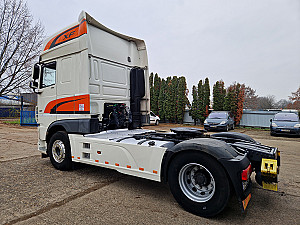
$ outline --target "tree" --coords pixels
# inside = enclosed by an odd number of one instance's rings
[[[158,114],[158,101],[160,89],[161,82],[161,78],[159,77],[157,73],[154,76],[153,92],[151,110],[152,112],[153,110],[154,114]]]
[[[236,88],[237,104],[236,110],[234,115],[235,117],[235,123],[238,124],[242,118],[243,110],[243,105],[245,97],[245,86],[243,83],[242,85],[238,83],[237,82]]]
[[[220,111],[224,110],[224,103],[226,94],[226,90],[224,86],[224,82],[221,80],[215,83],[213,87],[213,109],[216,111]]]
[[[187,104],[187,88],[186,81],[185,77],[181,76],[178,80],[177,102],[177,106],[176,117],[177,123],[183,123],[184,116],[186,104]]]
[[[198,91],[196,86],[194,85],[193,84],[192,91],[192,96],[193,98],[191,108],[189,112],[189,114],[192,118],[194,120],[194,124],[196,125],[198,117],[197,116],[197,112],[198,108],[197,104],[198,100]]]
[[[292,92],[292,96],[289,96],[289,99],[293,102],[289,104],[288,103],[287,108],[292,109],[296,109],[300,110],[300,87],[299,87],[296,92]]]
[[[154,103],[153,92],[154,94],[154,88],[153,84],[154,76],[152,72],[151,72],[149,77],[150,93],[150,109],[152,110]]]
[[[172,122],[177,122],[176,111],[177,113],[177,104],[178,86],[178,78],[177,76],[173,76],[171,80],[171,94],[170,98],[171,102],[169,103],[170,105],[170,109],[169,120]]]
[[[292,92],[292,96],[289,96],[289,99],[293,101],[300,101],[300,85],[296,92]]]
[[[165,121],[165,117],[166,113],[165,111],[166,95],[166,89],[167,87],[166,80],[162,79],[161,82],[161,86],[159,95],[158,100],[158,114],[161,120],[164,121]]]
[[[206,78],[203,86],[203,93],[204,97],[203,95],[204,111],[204,115],[203,115],[205,119],[209,114],[210,102],[210,89],[209,80],[210,79]]]
[[[290,100],[283,99],[279,100],[279,101],[275,103],[275,108],[279,109],[283,109],[287,108],[289,104],[292,104],[292,101]]]
[[[171,116],[172,110],[172,100],[173,102],[172,93],[172,79],[171,77],[167,77],[166,84],[166,88],[165,105],[165,115],[166,121],[167,119],[170,123],[171,118],[172,120],[172,114]]]
[[[26,3],[21,0],[0,0],[0,96],[10,93],[16,93],[21,90],[28,89],[28,82],[31,76],[32,66],[41,50],[44,34],[44,29],[40,22],[33,24],[33,17],[30,13]]]
[[[258,98],[258,109],[274,109],[275,107],[275,96],[271,95],[267,95],[269,96],[259,97]]]
[[[252,89],[252,88],[248,86],[246,87],[245,88],[245,95],[244,108],[247,109],[257,109],[258,105],[258,96],[256,94],[256,90]]]
[[[240,121],[242,117],[243,111],[243,104],[245,96],[245,86],[244,84],[234,83],[234,84],[229,86],[227,90],[227,94],[225,98],[224,106],[224,110],[229,111],[234,115],[234,119],[236,124],[238,124]]]
[[[198,83],[198,94],[197,109],[198,109],[197,112],[197,119],[201,121],[199,122],[203,122],[205,118],[204,119],[204,115],[203,117],[205,111],[204,106],[204,91],[203,82],[201,79]]]
[[[227,88],[227,93],[224,100],[224,110],[227,111],[235,112],[236,108],[236,99],[235,90],[233,85],[232,85]]]

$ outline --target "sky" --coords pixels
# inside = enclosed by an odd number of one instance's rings
[[[117,32],[145,40],[147,47],[149,66],[150,72],[158,73],[163,78],[176,75],[186,77],[190,93],[193,85],[197,85],[199,80],[208,77],[212,88],[213,84],[218,80],[222,79],[227,87],[234,82],[244,83],[254,89],[259,96],[275,95],[276,100],[286,99],[300,87],[300,0],[294,0],[159,0],[75,0],[26,0],[34,18],[41,21],[45,28],[46,36],[49,36],[78,20],[79,13],[84,10],[101,23]]]

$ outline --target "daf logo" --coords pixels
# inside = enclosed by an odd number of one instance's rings
[[[64,35],[64,39],[63,40],[69,39],[73,34],[74,36],[75,30],[74,30],[68,34],[66,34]]]

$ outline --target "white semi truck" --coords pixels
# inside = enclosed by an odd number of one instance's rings
[[[39,125],[38,130],[38,149],[44,157],[49,157],[54,167],[60,170],[69,170],[73,168],[73,161],[113,169],[122,173],[161,182],[167,182],[174,197],[183,208],[190,212],[200,216],[208,217],[215,216],[223,210],[228,202],[230,194],[235,194],[242,209],[245,210],[251,197],[251,190],[252,184],[250,176],[253,170],[256,174],[256,181],[265,188],[277,191],[277,177],[281,157],[277,148],[265,146],[257,142],[247,135],[229,132],[207,135],[204,130],[193,128],[174,128],[168,133],[162,133],[141,129],[143,124],[149,124],[150,105],[149,84],[149,73],[146,46],[144,41],[115,32],[99,23],[85,11],[79,15],[78,22],[60,31],[47,39],[38,62],[34,65],[31,86],[38,95],[38,103],[36,109],[36,119]]]

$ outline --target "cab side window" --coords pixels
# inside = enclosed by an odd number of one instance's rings
[[[44,88],[53,85],[55,85],[56,77],[56,62],[53,62],[43,65],[42,70],[41,79],[41,83],[40,88]]]

